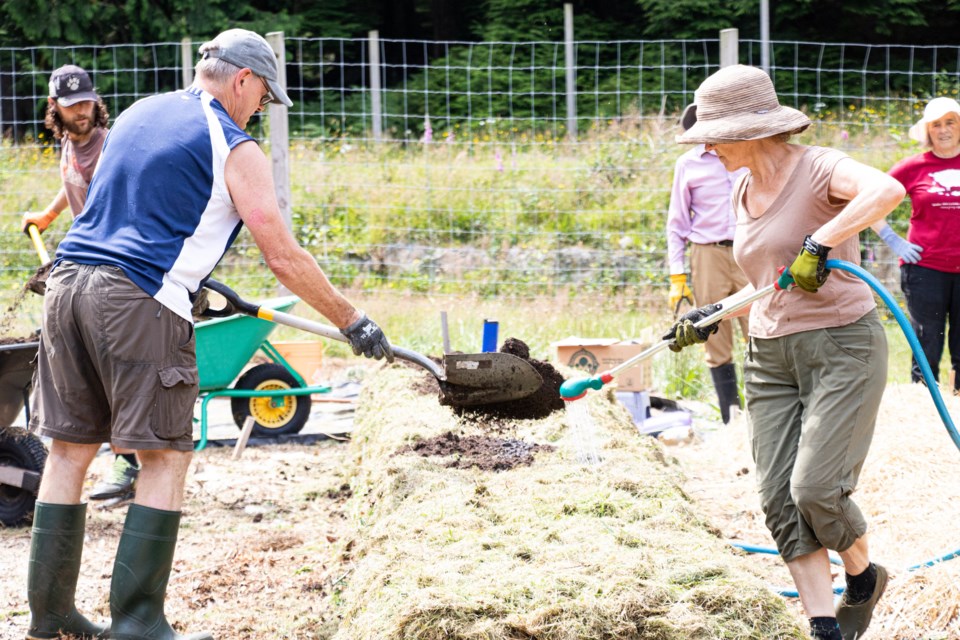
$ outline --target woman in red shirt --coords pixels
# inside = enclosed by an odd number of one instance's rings
[[[925,106],[923,118],[910,129],[909,135],[929,149],[899,162],[888,173],[904,186],[911,200],[912,210],[908,240],[924,248],[920,260],[913,264],[901,263],[901,285],[913,326],[935,378],[939,381],[939,364],[943,353],[947,319],[950,325],[949,342],[951,365],[954,372],[954,390],[960,389],[960,376],[956,376],[960,361],[960,241],[960,154],[960,104],[951,98],[937,97]],[[921,371],[915,357],[912,362],[911,378],[915,382],[923,381]]]

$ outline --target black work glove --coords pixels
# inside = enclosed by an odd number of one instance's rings
[[[394,356],[392,348],[380,327],[373,321],[367,317],[365,313],[361,312],[361,318],[340,331],[347,338],[355,355],[363,355],[369,358],[380,359],[385,358],[389,362],[394,362]]]
[[[830,272],[825,266],[828,253],[831,249],[812,240],[811,235],[806,235],[800,253],[789,268],[790,274],[793,278],[796,286],[807,292],[817,292],[819,288],[823,286]]]
[[[673,352],[678,352],[683,348],[695,344],[705,342],[711,334],[716,333],[719,327],[720,320],[706,327],[696,328],[694,324],[718,311],[723,307],[719,304],[711,304],[692,310],[684,315],[673,325],[669,331],[662,336],[662,340],[673,340],[669,347]]]

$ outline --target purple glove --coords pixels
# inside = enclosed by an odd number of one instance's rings
[[[879,232],[879,236],[900,259],[909,264],[914,264],[920,261],[923,248],[919,245],[911,243],[900,236],[888,225]]]

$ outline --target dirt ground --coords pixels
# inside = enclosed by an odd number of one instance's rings
[[[216,638],[261,639],[315,639],[331,637],[337,628],[338,584],[352,571],[336,562],[339,538],[344,537],[350,522],[345,511],[351,490],[340,470],[347,453],[346,443],[330,440],[313,445],[286,445],[246,449],[240,460],[232,460],[230,448],[210,448],[195,455],[188,479],[181,536],[167,598],[167,616],[181,632],[211,631]],[[960,638],[957,589],[960,559],[927,570],[907,571],[906,567],[958,548],[960,540],[954,525],[960,520],[960,454],[947,435],[925,390],[912,384],[887,388],[876,438],[856,496],[870,523],[873,557],[891,569],[891,584],[865,640],[900,638],[939,640]],[[744,422],[740,418],[727,427],[701,422],[704,437],[684,446],[665,447],[665,453],[679,461],[686,490],[725,539],[764,546],[770,545],[757,505]],[[111,566],[126,509],[100,510],[90,507],[88,517],[87,538],[77,600],[80,610],[99,620],[106,619]],[[0,529],[0,640],[23,639],[28,619],[25,583],[30,529]],[[776,557],[756,556],[773,587],[790,586],[789,577]],[[102,454],[94,461],[90,484],[109,470],[112,456]],[[946,399],[952,415],[960,415],[959,399]]]
[[[247,449],[240,460],[231,460],[231,448],[211,448],[195,455],[188,480],[182,529],[166,605],[167,616],[181,632],[208,630],[218,638],[320,638],[326,635],[283,635],[275,633],[276,625],[309,618],[322,628],[331,612],[330,596],[339,576],[328,574],[325,563],[344,525],[343,503],[350,494],[337,470],[345,450],[344,444],[333,440],[310,446],[288,445]],[[100,510],[88,507],[87,540],[77,599],[79,608],[100,621],[108,617],[108,597],[111,568],[126,509]],[[23,639],[27,624],[26,569],[29,546],[29,528],[0,530],[0,573],[0,639]],[[101,455],[94,461],[91,476],[98,479],[108,472],[113,456]]]

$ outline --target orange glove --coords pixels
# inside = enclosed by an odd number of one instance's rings
[[[679,309],[680,304],[683,299],[686,299],[690,305],[693,305],[693,294],[687,284],[687,279],[686,274],[678,274],[670,275],[670,280],[669,303],[670,307],[676,314]]]
[[[25,232],[30,224],[35,224],[40,232],[43,232],[60,214],[52,209],[46,209],[45,211],[38,213],[27,212],[23,214],[22,223],[22,231]]]

